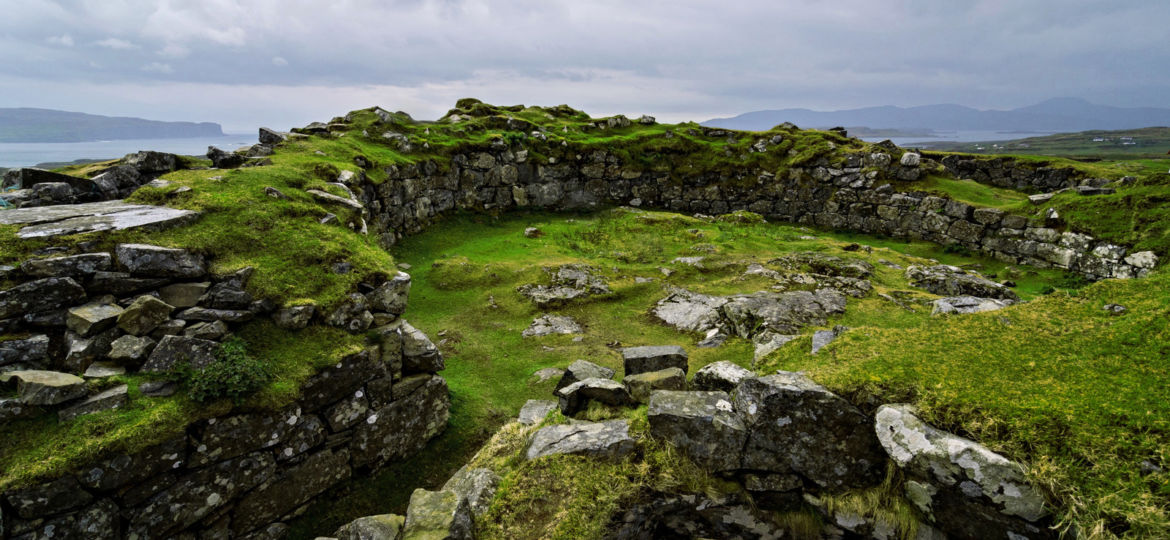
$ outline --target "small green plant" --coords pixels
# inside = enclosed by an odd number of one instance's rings
[[[223,398],[229,398],[238,405],[245,397],[265,386],[273,377],[269,366],[249,355],[244,342],[237,337],[224,342],[217,356],[217,361],[199,370],[188,368],[181,370],[181,380],[186,384],[191,399],[200,402],[208,402]]]

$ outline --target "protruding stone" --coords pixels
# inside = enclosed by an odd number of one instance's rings
[[[113,362],[93,362],[84,372],[83,377],[93,379],[107,378],[126,374],[126,368]]]
[[[338,540],[399,540],[402,531],[405,523],[405,517],[393,514],[384,514],[359,518],[339,528],[332,534]]]
[[[652,392],[656,390],[686,390],[686,374],[679,368],[673,367],[661,370],[641,373],[624,377],[622,382],[634,400],[641,403],[647,402],[650,398]]]
[[[178,283],[166,286],[159,289],[159,296],[162,301],[176,308],[187,308],[196,306],[201,298],[211,286],[211,282],[196,282],[192,283]]]
[[[89,337],[108,329],[114,326],[124,311],[120,306],[112,303],[112,296],[108,299],[89,303],[68,309],[66,319],[66,325],[68,329],[84,337]]]
[[[108,253],[87,253],[78,255],[27,260],[21,265],[21,269],[25,274],[35,277],[70,277],[78,279],[89,277],[99,271],[109,271],[112,267],[112,256]]]
[[[474,539],[474,528],[470,506],[467,501],[452,491],[446,490],[434,492],[417,488],[412,494],[408,508],[403,533],[403,539],[466,540]]]
[[[635,443],[628,433],[629,426],[627,420],[612,420],[603,422],[593,423],[586,422],[566,425],[553,425],[542,428],[535,434],[526,452],[527,460],[533,460],[547,455],[564,454],[583,455],[598,458],[619,458],[629,454],[635,449]]]
[[[525,425],[535,425],[543,422],[552,411],[557,409],[558,403],[552,400],[528,400],[521,408],[518,418],[518,422]]]
[[[117,316],[118,327],[128,333],[135,336],[141,336],[148,334],[160,324],[168,319],[174,307],[155,297],[148,295],[142,295],[135,299],[133,303]]]
[[[141,369],[144,373],[157,373],[170,372],[178,365],[182,363],[189,365],[191,369],[201,369],[217,361],[220,344],[215,342],[193,338],[172,335],[164,337],[155,348]]]
[[[60,513],[87,505],[93,500],[93,496],[81,488],[76,479],[71,476],[66,476],[48,483],[11,491],[6,494],[7,501],[21,518],[28,519],[34,519]]]
[[[411,283],[411,276],[403,272],[397,272],[394,276],[367,295],[372,310],[401,315],[406,309]]]
[[[461,498],[466,500],[474,517],[478,517],[487,511],[494,496],[500,480],[499,476],[489,469],[483,468],[471,469],[465,464],[445,483],[442,489],[454,492]]]
[[[698,390],[731,392],[744,379],[755,376],[753,372],[729,361],[717,361],[700,368],[694,375],[693,381],[694,388]]]
[[[77,417],[122,407],[128,402],[128,386],[124,384],[109,389],[59,411],[58,414],[60,421],[65,422]]]
[[[672,367],[676,367],[686,372],[688,368],[688,357],[686,351],[681,346],[642,346],[622,349],[622,352],[625,376],[652,371],[657,371]]]
[[[407,321],[402,321],[400,330],[403,342],[402,350],[403,373],[436,373],[442,370],[445,366],[442,354],[429,338],[420,330],[412,326]]]
[[[0,384],[10,384],[15,380],[18,397],[22,403],[29,405],[58,405],[85,396],[87,389],[87,385],[83,379],[74,375],[59,372],[38,370],[26,370],[22,371],[13,371],[0,374]]]
[[[817,354],[823,348],[837,339],[842,334],[849,329],[847,327],[838,325],[829,330],[819,330],[815,332],[812,338],[811,350],[811,354]]]
[[[259,130],[258,140],[261,144],[268,145],[274,145],[282,143],[286,140],[286,136],[283,134],[274,130],[264,127],[260,127]]]
[[[179,278],[190,279],[203,277],[207,273],[205,260],[202,256],[180,249],[175,249],[143,244],[121,244],[116,247],[115,253],[119,264],[132,274],[137,276]]]
[[[0,341],[0,366],[15,364],[30,366],[39,366],[47,362],[50,343],[50,338],[46,335],[37,335],[22,339]]]
[[[577,382],[592,378],[610,379],[616,374],[613,369],[607,368],[588,361],[579,359],[570,364],[564,371],[562,376],[554,390],[554,393],[564,388]]]
[[[316,309],[314,305],[301,305],[299,306],[292,306],[279,309],[273,317],[274,322],[282,328],[298,330],[307,327],[315,313]]]
[[[992,299],[969,296],[959,296],[957,297],[948,297],[935,300],[933,303],[932,315],[949,314],[967,314],[998,310],[1013,304],[1014,302],[1007,300]]]
[[[150,354],[157,342],[149,337],[141,337],[130,335],[125,335],[118,338],[112,342],[108,357],[112,360],[126,365],[137,366]]]
[[[41,312],[50,311],[75,304],[86,298],[86,291],[72,278],[65,278],[47,278],[26,282],[22,284],[0,292],[0,320],[22,315],[32,312]],[[13,212],[9,210],[3,213]]]
[[[573,384],[561,389],[556,392],[562,414],[569,416],[576,414],[588,406],[588,402],[592,401],[615,406],[633,406],[634,402],[625,386],[615,381],[608,379],[591,378]]]
[[[581,333],[582,329],[580,325],[570,317],[566,316],[549,314],[544,314],[534,320],[530,326],[522,332],[522,337],[536,337],[557,334],[570,334]]]
[[[742,420],[734,411],[730,396],[726,392],[718,391],[709,392],[657,391],[650,394],[648,416],[651,435],[665,439],[697,463],[714,471],[728,471],[740,468],[743,449],[749,433]]]

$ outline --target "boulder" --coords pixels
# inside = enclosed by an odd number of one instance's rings
[[[47,278],[30,281],[0,292],[0,320],[31,313],[44,312],[50,311],[78,303],[85,299],[87,293],[73,278]],[[13,210],[7,210],[2,213],[9,213]]]
[[[934,294],[945,296],[973,296],[977,297],[1018,301],[1019,297],[1009,288],[987,279],[954,266],[944,265],[924,266],[914,265],[906,268],[905,275],[913,286],[922,288]]]
[[[397,272],[395,275],[367,295],[371,309],[397,315],[403,314],[406,308],[411,285],[411,276],[403,272]]]
[[[909,152],[905,152],[902,156],[899,162],[901,166],[908,167],[919,167],[921,160],[921,155],[917,153]]]
[[[468,502],[453,491],[445,490],[434,492],[417,488],[411,495],[404,526],[403,539],[452,540],[469,540],[475,537],[472,513]]]
[[[66,325],[69,330],[83,337],[89,337],[113,327],[118,321],[124,310],[119,306],[112,303],[112,297],[68,309],[66,317]]]
[[[123,311],[117,317],[118,327],[129,334],[136,336],[141,336],[148,334],[161,324],[170,318],[170,314],[174,308],[156,297],[148,295],[142,295],[137,298]]]
[[[466,501],[473,515],[477,517],[485,513],[488,509],[494,496],[500,480],[499,476],[489,469],[483,468],[470,469],[464,464],[444,485],[442,490],[453,492]]]
[[[885,473],[885,456],[870,429],[870,421],[860,410],[801,374],[782,371],[770,376],[744,379],[732,394],[733,405],[750,432],[742,460],[742,468],[777,473],[796,473],[831,491],[875,485]]]
[[[559,401],[560,411],[566,416],[571,416],[585,409],[590,401],[616,406],[633,406],[635,403],[625,386],[610,379],[590,378],[572,384],[556,391]]]
[[[625,376],[652,371],[657,371],[672,367],[680,368],[684,373],[688,370],[688,357],[686,351],[681,346],[641,346],[621,349]]]
[[[635,442],[628,434],[629,425],[627,420],[611,420],[603,422],[584,422],[575,424],[546,426],[535,433],[526,453],[526,459],[531,460],[550,455],[561,454],[572,454],[600,458],[619,458],[634,452]]]
[[[21,270],[26,274],[33,277],[71,277],[77,279],[88,277],[99,271],[107,271],[112,268],[113,258],[109,253],[88,253],[77,255],[28,260],[21,264]]]
[[[227,325],[222,321],[217,320],[210,322],[198,322],[184,329],[182,336],[212,341],[220,341],[229,331]]]
[[[201,256],[184,250],[141,244],[119,244],[115,250],[118,263],[134,276],[193,279],[205,276],[207,272],[205,259]]]
[[[957,538],[1056,538],[1056,533],[1047,527],[1049,515],[1042,492],[1028,482],[1021,466],[975,442],[937,429],[921,421],[910,406],[902,405],[884,405],[876,411],[874,427],[877,437],[888,456],[912,478],[906,482],[907,498],[945,533]]]
[[[551,400],[528,400],[522,407],[518,416],[518,422],[525,425],[535,425],[543,422],[552,411],[558,409],[558,402]]]
[[[801,328],[808,326],[818,326],[826,323],[830,315],[844,313],[847,300],[842,293],[834,289],[819,289],[814,292],[798,291],[780,293],[760,292],[748,295],[737,295],[728,298],[728,302],[720,309],[729,327],[729,332],[747,339],[766,331],[782,334],[797,334]]]
[[[728,300],[724,297],[718,297],[701,294],[682,289],[677,289],[656,304],[652,311],[653,315],[668,325],[683,331],[706,333],[710,330],[724,326],[720,309]]]
[[[562,376],[554,390],[554,393],[577,382],[592,378],[611,379],[615,374],[615,370],[601,366],[594,363],[579,359],[570,364],[564,371]]]
[[[403,529],[406,517],[393,514],[384,514],[359,518],[337,529],[332,536],[338,540],[398,540]]]
[[[755,376],[754,372],[729,361],[716,361],[701,368],[695,373],[692,383],[696,390],[731,392],[744,379]]]
[[[970,296],[958,296],[941,298],[933,301],[932,315],[949,314],[966,314],[998,310],[1013,304],[1011,300],[1005,300],[986,298],[981,298]]]
[[[274,130],[264,127],[260,127],[259,130],[258,140],[261,144],[268,145],[274,145],[282,143],[286,140],[286,136],[283,134]]]
[[[740,469],[743,449],[748,436],[747,428],[742,420],[735,412],[729,395],[721,391],[656,391],[651,394],[647,414],[652,435],[666,440],[701,466],[716,472]]]
[[[244,164],[246,160],[245,155],[225,151],[214,146],[209,146],[205,156],[211,160],[214,168],[225,169],[237,168]]]
[[[540,308],[548,308],[562,306],[574,300],[591,296],[609,294],[611,290],[603,278],[597,275],[597,270],[587,265],[571,264],[558,267],[554,270],[547,270],[550,275],[550,286],[532,284],[521,286],[517,290]]]
[[[64,422],[80,416],[113,409],[120,408],[128,402],[128,386],[124,384],[106,390],[68,407],[58,411],[59,420]]]
[[[673,367],[657,371],[641,373],[624,377],[622,382],[633,399],[638,402],[643,403],[648,401],[652,392],[656,390],[686,390],[686,373],[680,368]]]
[[[581,326],[574,320],[570,317],[566,316],[548,314],[544,314],[534,320],[530,326],[522,332],[522,337],[536,337],[554,334],[573,334],[582,332]]]
[[[184,363],[197,370],[201,369],[217,361],[217,355],[220,349],[220,343],[194,338],[172,335],[162,338],[140,370],[147,373],[162,373],[172,371],[176,366]]]
[[[178,156],[174,154],[152,151],[139,151],[139,152],[125,156],[126,163],[141,173],[154,174],[170,172],[178,169],[180,164],[180,160]]]
[[[15,382],[19,400],[26,405],[57,405],[85,396],[87,391],[86,382],[81,378],[74,375],[59,372],[38,370],[24,370],[0,373],[0,384],[8,385]]]

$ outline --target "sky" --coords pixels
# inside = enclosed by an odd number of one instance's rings
[[[1079,97],[1104,105],[1170,107],[1170,0],[773,0],[769,1],[627,0],[312,0],[154,0],[3,0],[0,21],[0,107],[39,107],[166,120],[221,122],[227,132],[252,132],[260,125],[285,129],[375,105],[423,119],[438,119],[462,96],[497,104],[571,105],[597,116],[650,114],[664,121],[703,120],[755,110],[799,107],[826,110],[891,104],[902,106],[955,103],[986,109],[1010,109],[1054,97]]]

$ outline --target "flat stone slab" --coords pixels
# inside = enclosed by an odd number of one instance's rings
[[[164,228],[188,223],[198,216],[198,212],[157,206],[132,204],[120,199],[102,202],[38,207],[0,211],[0,225],[27,225],[16,234],[20,238],[34,238],[112,230],[120,230],[139,227]]]
[[[14,380],[17,386],[17,392],[21,402],[28,405],[55,405],[85,396],[86,392],[86,383],[82,378],[69,374],[60,372],[37,370],[26,370],[22,371],[13,371],[0,375],[0,385],[7,384]]]
[[[528,460],[536,459],[547,455],[564,454],[572,454],[603,458],[617,458],[631,453],[635,448],[635,443],[628,433],[629,426],[627,420],[613,420],[605,422],[546,426],[535,434],[526,454]]]
[[[960,296],[956,297],[948,297],[935,300],[933,303],[932,315],[949,314],[965,314],[999,310],[1015,303],[1009,300],[1005,300],[967,296]]]
[[[521,424],[528,425],[535,425],[541,422],[554,410],[558,408],[558,402],[551,400],[528,400],[521,409],[519,415],[518,420]]]
[[[59,419],[63,422],[80,416],[123,407],[128,401],[128,386],[123,384],[104,391],[87,399],[58,412]]]

